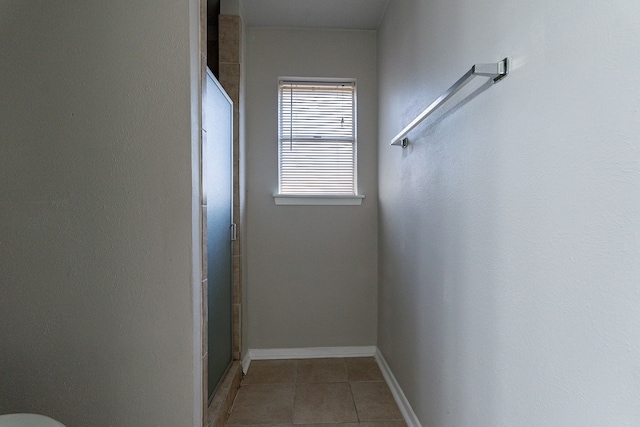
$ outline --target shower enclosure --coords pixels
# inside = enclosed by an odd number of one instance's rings
[[[232,102],[211,72],[207,70],[206,84],[203,90],[203,151],[202,155],[203,191],[203,202],[206,206],[207,272],[208,295],[207,300],[208,322],[208,396],[210,401],[216,388],[232,361],[232,241],[235,237],[235,226],[232,222],[232,131],[233,109]]]

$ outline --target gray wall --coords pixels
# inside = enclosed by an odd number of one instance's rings
[[[391,0],[379,33],[379,265],[380,269],[378,343],[423,426],[640,425],[639,386],[640,262],[640,80],[638,55],[640,3],[625,1],[553,1]],[[405,150],[387,145],[393,135],[476,62],[495,62],[509,55],[515,60],[512,74],[432,126],[426,124],[411,134],[412,145]]]
[[[368,31],[294,30],[247,28],[247,37],[246,174],[247,178],[247,294],[248,326],[246,348],[286,348],[373,345],[376,340],[376,288],[377,278],[376,255],[377,238],[376,127],[377,108],[376,67],[376,33]],[[359,189],[366,197],[361,206],[275,206],[272,194],[278,190],[277,117],[277,85],[279,76],[326,77],[356,78],[358,87],[358,147]]]
[[[203,404],[198,393],[199,349],[194,356],[194,327],[200,320],[193,307],[194,258],[198,256],[192,217],[192,136],[197,137],[198,74],[198,2],[184,0],[91,2],[0,0],[0,260],[0,412],[39,412],[54,417],[68,426],[191,426],[201,424],[196,413]]]

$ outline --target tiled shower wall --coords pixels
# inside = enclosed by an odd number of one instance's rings
[[[219,15],[219,74],[218,79],[233,102],[233,221],[237,226],[237,238],[233,244],[233,288],[232,292],[233,298],[233,360],[241,360],[241,328],[242,308],[241,304],[242,298],[242,263],[241,229],[240,208],[240,142],[239,129],[240,93],[241,45],[242,25],[241,16]]]

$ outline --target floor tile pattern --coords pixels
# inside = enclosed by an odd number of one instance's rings
[[[342,358],[318,359],[253,361],[246,376],[243,380],[232,409],[227,425],[231,427],[258,426],[288,427],[302,425],[306,427],[407,427],[400,412],[374,358]]]

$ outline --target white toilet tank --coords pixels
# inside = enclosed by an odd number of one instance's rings
[[[5,415],[0,415],[0,427],[65,427],[63,424],[48,417],[42,415],[30,414],[9,414]]]

